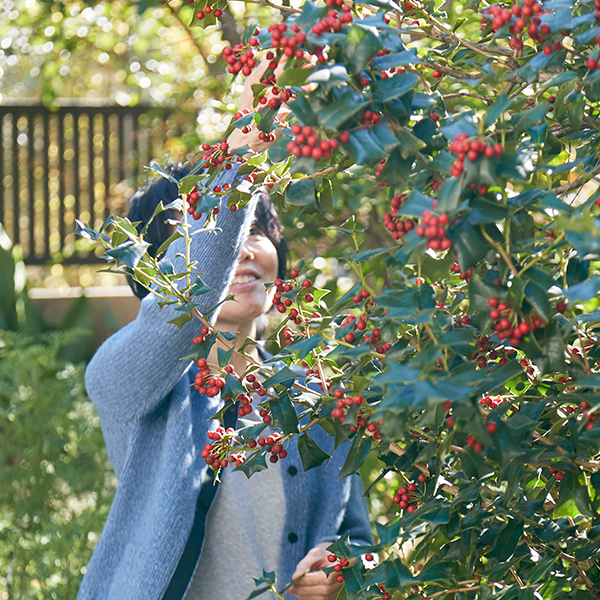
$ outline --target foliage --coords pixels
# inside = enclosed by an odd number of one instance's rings
[[[348,598],[453,596],[458,599],[599,598],[600,590],[598,563],[600,494],[598,418],[598,260],[598,130],[597,14],[592,2],[548,1],[490,7],[477,2],[429,3],[376,0],[356,5],[303,3],[286,11],[285,27],[275,23],[257,33],[253,22],[244,37],[245,46],[228,51],[230,71],[242,70],[241,56],[273,54],[272,63],[253,89],[258,112],[237,116],[240,129],[257,125],[267,142],[279,138],[262,155],[244,159],[232,191],[214,188],[217,172],[240,155],[221,143],[204,149],[208,175],[185,177],[180,183],[192,214],[209,213],[226,193],[231,206],[246,202],[255,186],[267,183],[283,212],[316,220],[343,215],[329,231],[349,249],[343,257],[358,283],[345,295],[314,288],[315,273],[308,265],[277,286],[276,303],[287,319],[271,337],[276,359],[308,368],[309,381],[324,392],[312,406],[302,400],[303,386],[288,369],[281,375],[261,366],[271,398],[260,405],[280,437],[267,442],[273,455],[282,457],[286,442],[297,434],[305,469],[326,460],[309,431],[318,423],[339,440],[353,439],[342,476],[356,472],[372,450],[378,454],[380,474],[393,473],[402,490],[390,493],[390,520],[376,524],[378,539],[372,548],[352,547],[344,537],[330,548],[340,559],[378,552],[381,564],[367,571],[361,560],[341,573]],[[192,301],[196,289],[188,277],[179,288],[177,275],[147,256],[141,237],[126,221],[115,219],[102,234],[80,227],[83,234],[99,239],[118,268],[148,284],[152,277],[165,301],[183,304],[179,325],[196,316],[206,323],[206,342],[197,344],[195,358],[203,359],[215,337]],[[231,451],[239,468],[250,474],[264,465],[265,447],[252,446],[253,434],[216,437],[207,459],[217,470]],[[369,194],[386,229],[351,204]],[[242,377],[236,386],[229,380],[223,396],[246,400],[239,385],[253,389]],[[287,120],[274,120],[283,96],[292,113]],[[227,360],[225,356],[211,373],[224,379]],[[282,74],[273,72],[290,39]],[[205,11],[206,1],[198,0],[194,8]],[[372,244],[390,233],[387,243]],[[180,233],[191,242],[184,224]]]
[[[73,342],[81,334],[76,331],[46,334],[42,337],[31,337],[8,331],[0,331],[0,430],[3,434],[0,450],[0,568],[2,587],[11,590],[18,598],[75,598],[81,578],[109,511],[116,482],[109,467],[98,417],[84,390],[83,366],[75,366],[58,358],[59,349]]]

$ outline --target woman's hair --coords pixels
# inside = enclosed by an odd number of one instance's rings
[[[150,220],[161,200],[164,206],[178,198],[178,188],[176,184],[161,176],[159,179],[137,192],[132,198],[127,216],[132,223],[138,222],[137,228],[138,234]],[[254,225],[272,242],[276,249],[278,258],[278,278],[285,278],[287,255],[287,246],[283,236],[283,227],[268,194],[262,190],[259,194],[255,215]],[[173,225],[166,222],[170,220],[178,220],[182,217],[180,211],[169,209],[156,215],[148,227],[144,237],[145,241],[149,243],[148,251],[150,255],[156,258],[161,258],[155,254],[158,249],[170,236],[173,232]],[[134,294],[140,299],[144,297],[150,292],[128,275],[127,280]],[[178,165],[166,169],[175,179],[181,179],[189,173],[191,169]]]

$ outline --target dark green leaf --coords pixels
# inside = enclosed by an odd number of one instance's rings
[[[585,106],[585,98],[582,93],[574,92],[567,97],[567,112],[570,124],[574,131],[579,131]]]
[[[414,49],[412,49],[377,57],[373,59],[373,67],[377,69],[384,70],[409,64],[421,64],[421,61]]]
[[[109,260],[115,260],[118,267],[126,266],[132,269],[136,267],[139,262],[146,252],[149,245],[146,241],[141,243],[127,240],[115,248],[110,248],[105,251],[105,256],[109,257]]]
[[[240,465],[235,467],[232,471],[241,471],[249,478],[255,473],[267,469],[266,458],[267,450],[263,447],[262,449],[255,451]]]
[[[263,386],[265,389],[272,386],[279,385],[289,389],[292,386],[296,379],[301,377],[301,375],[284,366],[275,374],[264,381]]]
[[[510,108],[514,101],[513,99],[507,97],[503,91],[492,106],[488,107],[485,113],[484,122],[484,128],[487,129],[497,121],[500,116]]]
[[[512,518],[500,533],[492,550],[489,555],[500,562],[504,562],[510,559],[514,553],[520,541],[523,534],[523,523],[520,519]]]
[[[319,466],[331,456],[322,450],[312,437],[307,433],[303,433],[298,439],[298,449],[302,462],[304,471]]]
[[[291,204],[298,206],[305,206],[314,203],[316,199],[314,184],[314,180],[303,178],[302,179],[292,180],[286,190],[285,196],[287,201]]]
[[[301,65],[294,65],[289,68],[284,69],[283,73],[277,78],[278,85],[283,86],[302,86],[306,81],[309,76],[315,72],[311,68],[303,68]]]
[[[468,269],[476,266],[478,262],[486,256],[488,249],[488,244],[480,233],[478,228],[472,227],[474,226],[463,220],[459,225],[449,229],[447,235],[453,243],[452,249],[456,257],[462,272],[464,272]]]
[[[357,113],[363,111],[370,103],[369,99],[349,89],[339,98],[332,104],[329,105],[319,112],[319,120],[322,126],[337,129]]]
[[[591,277],[587,280],[569,287],[565,293],[565,296],[569,303],[574,304],[579,301],[587,301],[595,297],[600,290],[600,277],[596,275]]]
[[[418,76],[411,72],[406,72],[394,76],[390,78],[377,80],[372,84],[372,88],[375,100],[379,102],[385,102],[401,96],[411,90],[418,83]]]
[[[529,281],[525,288],[525,297],[534,309],[538,316],[545,321],[549,321],[551,308],[547,291],[532,281]]]
[[[383,183],[387,183],[399,189],[405,187],[408,181],[414,160],[412,157],[403,159],[400,148],[395,148],[391,153],[384,167],[378,176],[377,181]]]
[[[298,420],[296,412],[290,398],[289,394],[285,393],[276,398],[269,401],[269,405],[273,414],[276,423],[285,434],[298,433]]]
[[[387,158],[388,154],[382,147],[378,139],[372,131],[368,129],[362,129],[350,133],[350,140],[346,146],[349,152],[352,156],[357,164],[364,164],[370,167],[374,166],[381,160]]]
[[[365,27],[355,23],[351,27],[347,34],[341,49],[341,58],[345,62],[348,73],[353,75],[359,73],[368,66],[370,61],[383,46],[378,35],[377,29],[370,27]]]
[[[358,431],[354,438],[345,462],[340,472],[338,480],[358,472],[359,467],[363,464],[367,457],[371,448],[371,437],[362,435]]]

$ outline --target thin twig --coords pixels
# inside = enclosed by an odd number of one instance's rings
[[[302,11],[300,9],[296,9],[291,7],[287,7],[280,5],[274,3],[269,0],[245,0],[246,3],[252,3],[261,5],[266,6],[280,10],[282,12],[292,13],[297,14],[301,14]]]
[[[464,588],[459,588],[448,590],[444,590],[431,595],[426,597],[427,600],[432,600],[436,598],[445,594],[448,594],[462,592],[467,592],[475,590],[480,589],[480,585],[473,586]],[[462,584],[466,584],[470,582],[465,582]]]
[[[458,97],[470,97],[484,101],[488,105],[492,104],[494,99],[481,95],[470,93],[453,93],[447,94],[442,96],[443,100]]]
[[[500,243],[493,240],[485,230],[483,226],[480,227],[483,236],[499,253],[502,257],[509,268],[515,277],[518,277],[518,273],[512,261],[511,257],[507,254],[505,250]]]
[[[509,567],[511,568],[509,569],[511,573],[517,582],[520,588],[522,589],[525,587],[523,582],[519,576],[516,572],[513,567]]]
[[[588,588],[591,590],[594,590],[594,585],[587,575],[579,565],[575,558],[568,555],[562,552],[561,552],[560,556],[567,561],[576,569]]]

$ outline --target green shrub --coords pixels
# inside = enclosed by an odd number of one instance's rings
[[[98,417],[92,404],[85,394],[83,377],[84,365],[74,365],[59,358],[59,350],[79,337],[79,331],[48,334],[36,338],[0,329],[0,486],[0,588],[12,589],[10,598],[75,598],[81,578],[108,514],[116,483],[108,461]]]

